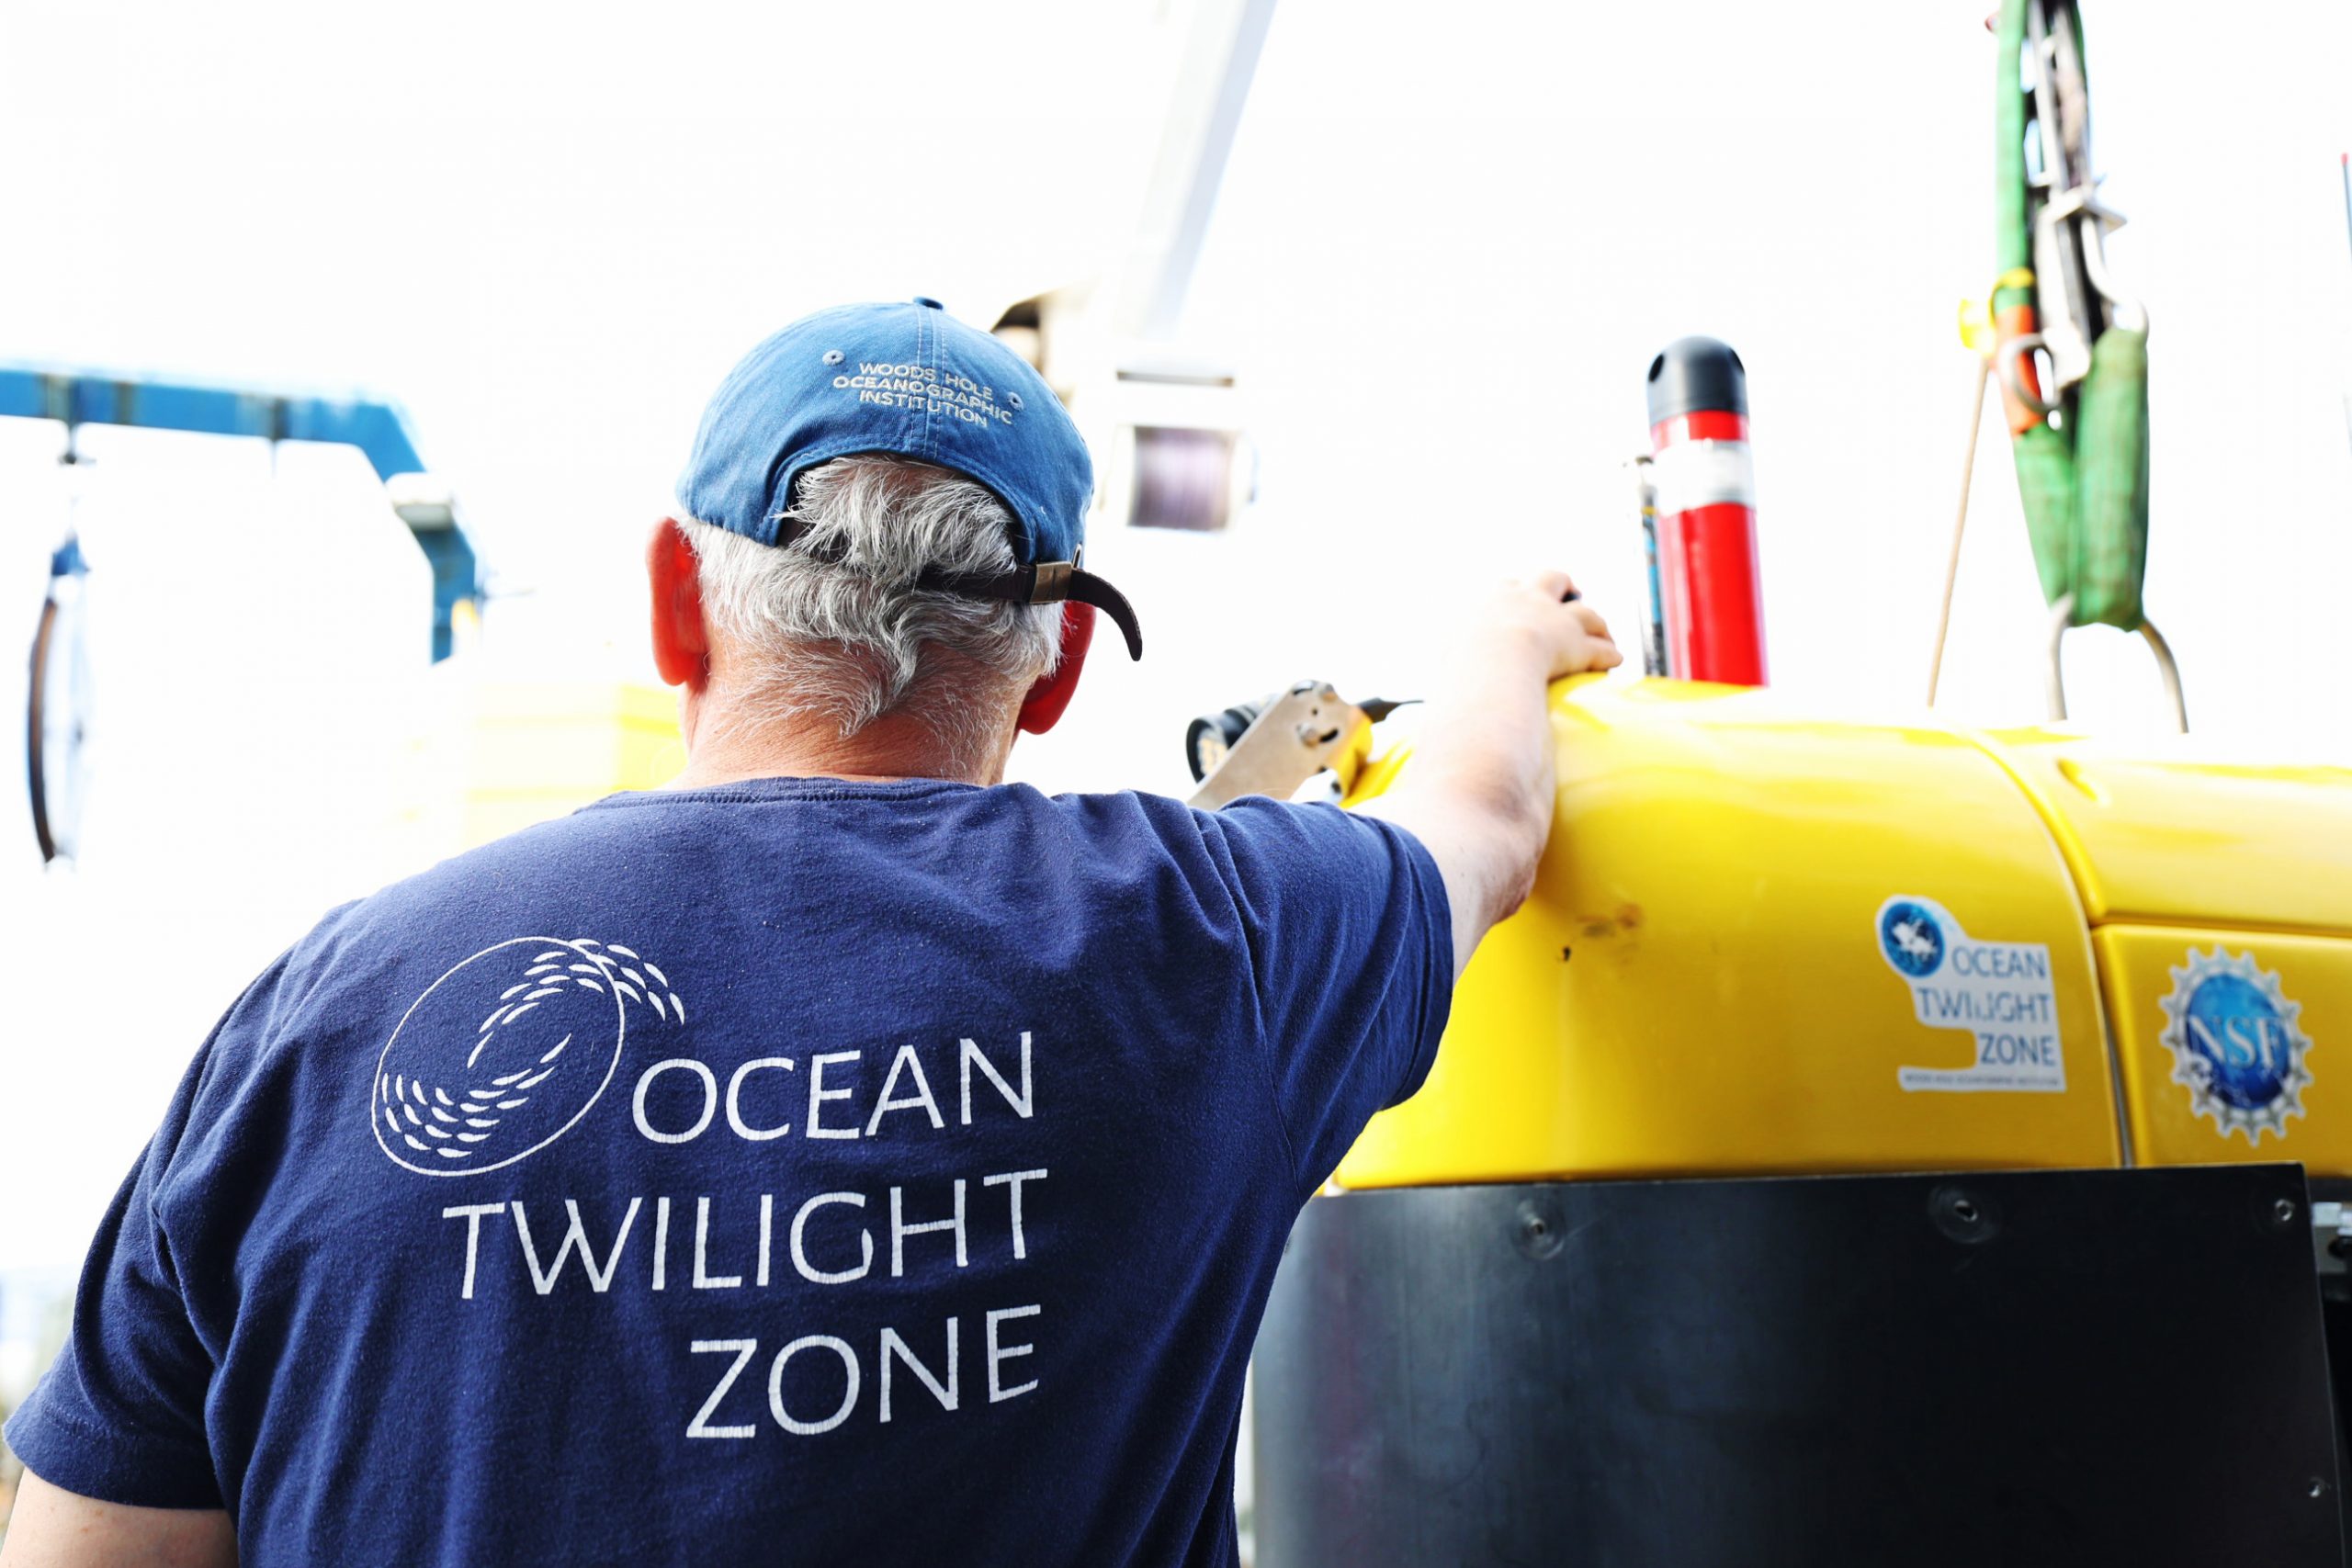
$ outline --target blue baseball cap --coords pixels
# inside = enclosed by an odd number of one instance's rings
[[[1094,483],[1089,453],[1067,411],[1038,374],[996,337],[954,319],[934,300],[919,298],[910,303],[843,305],[802,318],[759,344],[730,372],[706,409],[677,496],[694,519],[780,547],[793,547],[802,530],[786,514],[798,475],[821,463],[851,455],[885,454],[934,465],[977,480],[1002,500],[1017,523],[1011,538],[1018,570],[996,576],[925,571],[915,586],[969,598],[1039,604],[1070,598],[1097,606],[1119,624],[1132,657],[1141,658],[1140,630],[1128,602],[1107,582],[1082,569],[1083,526]]]

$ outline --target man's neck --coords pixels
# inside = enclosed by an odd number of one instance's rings
[[[819,717],[797,718],[763,726],[725,726],[723,716],[689,699],[682,711],[682,728],[688,744],[688,765],[664,787],[673,789],[708,788],[747,779],[769,777],[824,777],[878,782],[927,778],[989,785],[1001,781],[1010,737],[979,769],[952,767],[927,728],[904,714],[886,715],[846,739],[828,721]]]

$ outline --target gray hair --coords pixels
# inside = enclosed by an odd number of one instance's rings
[[[696,557],[706,620],[724,647],[714,647],[713,683],[727,696],[722,728],[732,731],[806,716],[820,716],[846,739],[884,716],[902,712],[915,716],[941,746],[943,765],[962,773],[983,768],[1004,738],[1019,696],[1056,667],[1059,652],[1060,606],[980,603],[913,587],[925,569],[994,575],[1016,568],[1011,512],[985,485],[930,465],[879,456],[854,456],[823,463],[799,475],[789,513],[807,530],[792,548],[771,547],[677,513]]]

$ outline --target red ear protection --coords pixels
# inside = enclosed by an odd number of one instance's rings
[[[1073,601],[1064,601],[1060,660],[1054,674],[1035,687],[1024,701],[1018,720],[1019,730],[1033,734],[1046,734],[1059,719],[1076,692],[1080,670],[1088,652],[1095,628],[1097,611],[1092,605]]]

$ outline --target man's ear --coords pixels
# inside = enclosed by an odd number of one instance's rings
[[[1021,731],[1041,735],[1055,728],[1074,695],[1095,628],[1096,611],[1091,605],[1064,601],[1060,659],[1054,671],[1035,683],[1025,697],[1019,713],[1018,727]]]
[[[648,542],[647,565],[650,594],[651,645],[657,671],[664,682],[700,692],[708,679],[708,642],[700,592],[697,558],[680,525],[666,516],[656,525]]]

